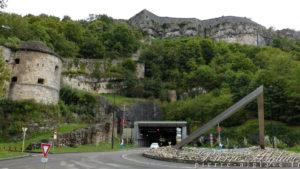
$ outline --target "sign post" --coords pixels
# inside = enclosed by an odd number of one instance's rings
[[[46,144],[42,143],[42,148],[44,157],[41,159],[41,162],[44,163],[44,169],[48,168],[47,167],[47,164],[48,160],[47,155],[50,149],[51,145],[52,144]]]
[[[54,134],[54,140],[58,139],[57,138],[57,131],[55,129]]]
[[[213,145],[213,134],[210,134],[210,144],[212,148]]]
[[[122,141],[120,145],[121,150],[123,150],[124,145],[123,140],[122,138]]]
[[[53,151],[54,149],[55,140],[57,139],[57,130],[55,130],[54,133],[53,140],[54,138],[53,143]]]
[[[22,127],[23,135],[23,139],[22,152],[24,151],[24,147],[25,141],[26,132],[28,128],[24,127]]]
[[[221,137],[220,133],[222,129],[221,128],[219,125],[219,122],[218,124],[218,128],[217,128],[219,139],[219,149],[222,150],[223,148],[223,147],[221,143]]]

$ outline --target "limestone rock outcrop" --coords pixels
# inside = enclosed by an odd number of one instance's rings
[[[259,46],[265,46],[271,44],[274,36],[285,37],[291,39],[300,39],[300,33],[293,30],[286,30],[276,31],[269,29],[267,29],[263,26],[245,17],[227,16],[205,20],[201,20],[194,18],[182,18],[160,17],[156,15],[145,9],[140,12],[128,20],[129,24],[135,27],[138,27],[145,31],[149,33],[150,37],[155,38],[182,37],[199,36],[212,39],[217,40],[228,42],[252,45]]]

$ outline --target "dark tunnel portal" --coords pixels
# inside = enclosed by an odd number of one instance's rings
[[[155,143],[159,143],[160,146],[166,146],[170,144],[167,142],[171,142],[171,145],[175,145],[176,143],[176,127],[140,127],[140,136],[144,138],[146,141],[146,145],[144,145],[148,147],[152,144],[151,143],[157,142]]]

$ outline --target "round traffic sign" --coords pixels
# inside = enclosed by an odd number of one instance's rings
[[[221,132],[221,127],[218,127],[217,130],[219,132]]]

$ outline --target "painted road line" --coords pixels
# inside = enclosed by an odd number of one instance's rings
[[[123,159],[137,163],[145,165],[149,165],[152,166],[150,165],[157,166],[170,168],[174,168],[174,167],[178,168],[191,169],[195,167],[191,167],[177,166],[171,165],[157,164],[157,162],[144,162],[137,160],[129,158],[129,157],[127,156],[131,154],[123,154],[122,157]]]

